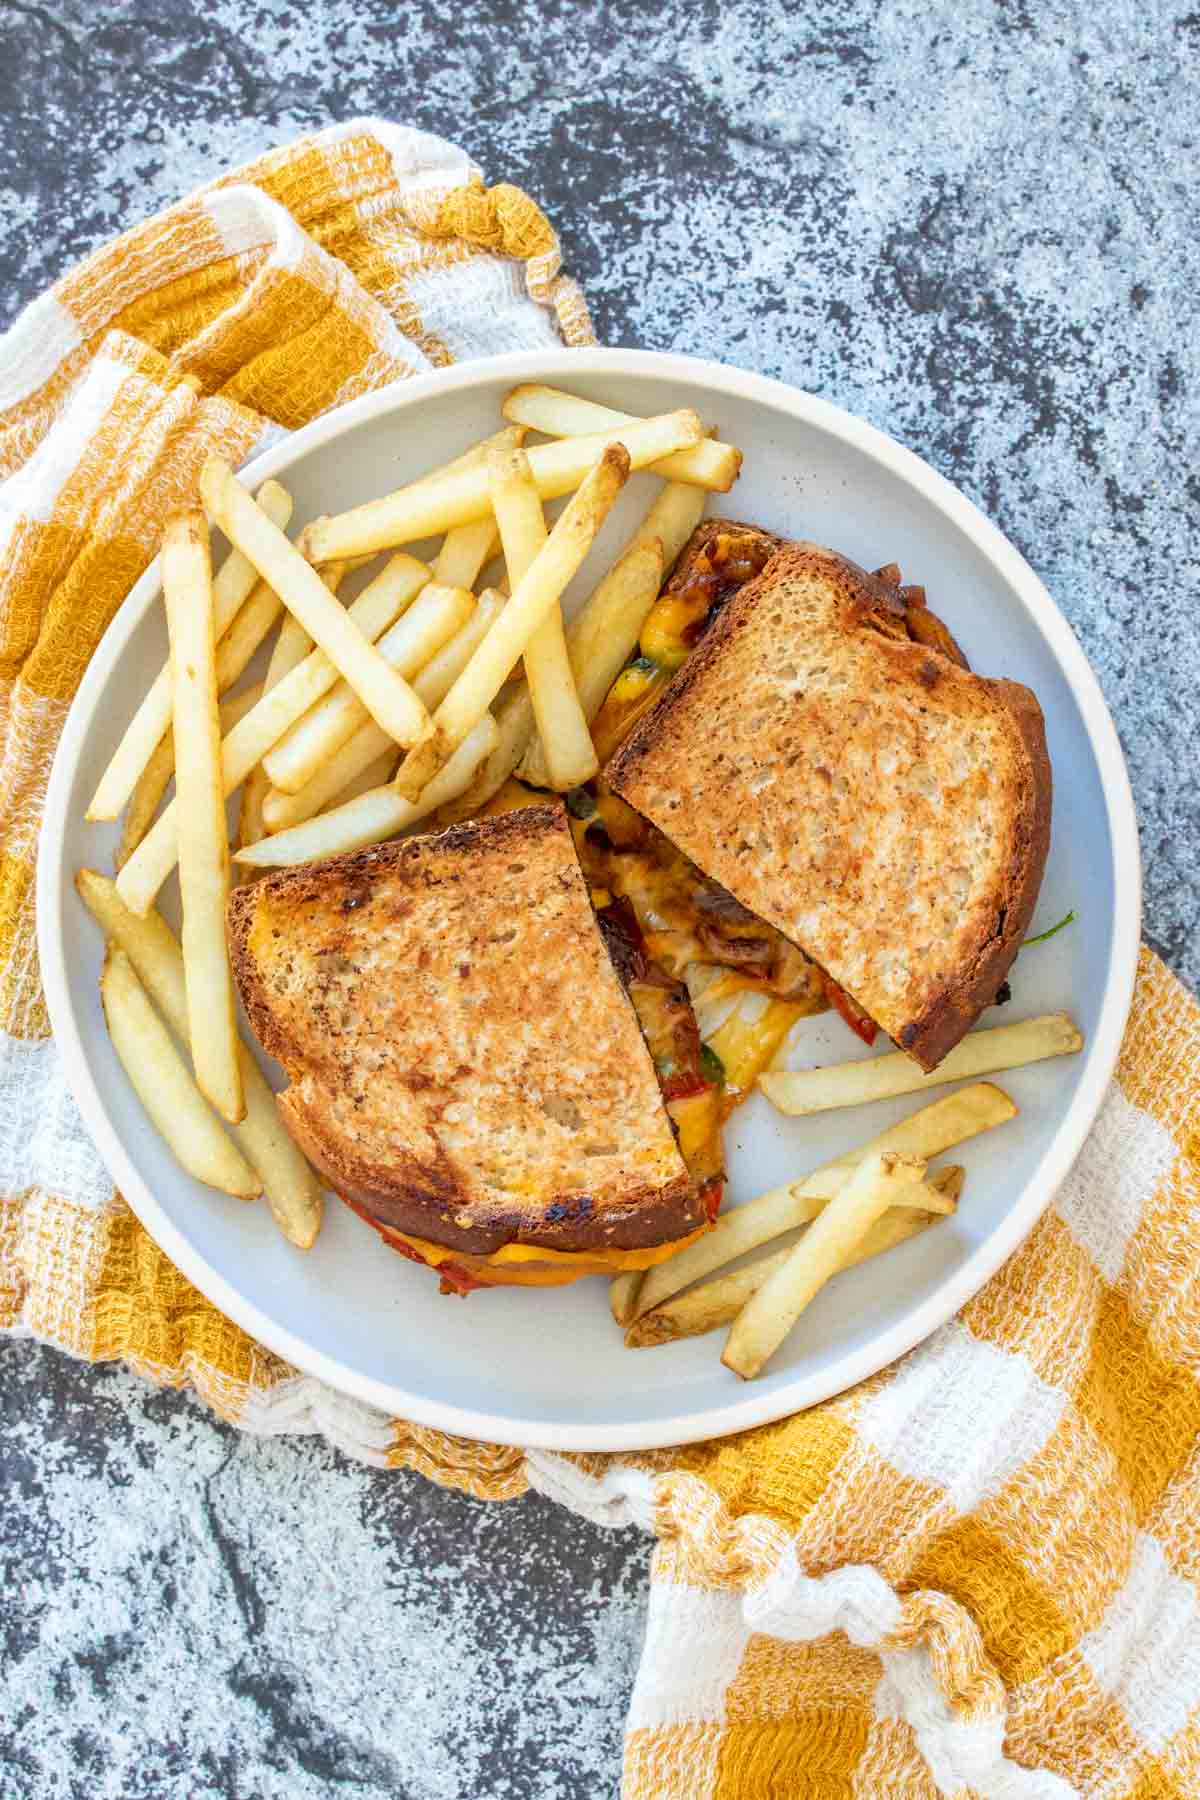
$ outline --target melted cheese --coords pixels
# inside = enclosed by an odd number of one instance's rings
[[[593,722],[591,732],[596,753],[602,765],[609,759],[637,722],[655,702],[670,678],[670,672],[665,667],[634,664],[626,668],[616,679]]]
[[[791,1026],[808,1010],[805,1006],[774,999],[753,1023],[739,1017],[736,1011],[706,1040],[709,1049],[720,1058],[724,1066],[728,1101],[735,1105],[752,1087],[757,1077],[768,1065],[777,1052]]]
[[[723,1163],[720,1153],[721,1096],[719,1087],[711,1086],[703,1092],[669,1101],[669,1109],[678,1129],[679,1150],[689,1169],[694,1172],[700,1165],[702,1154],[708,1152],[706,1172],[719,1172]],[[716,1154],[712,1154],[715,1143]]]
[[[691,641],[689,635],[703,618],[708,606],[707,596],[699,594],[676,594],[662,597],[653,607],[643,626],[639,646],[642,654],[672,672],[682,666],[689,654]]]
[[[545,804],[548,796],[523,785],[510,776],[476,816],[480,818],[492,817],[508,811]]]
[[[571,1280],[582,1274],[612,1274],[631,1270],[640,1271],[665,1261],[710,1228],[706,1223],[693,1232],[668,1243],[634,1250],[602,1249],[591,1251],[569,1252],[518,1243],[507,1244],[487,1256],[473,1255],[455,1250],[389,1227],[389,1234],[401,1239],[432,1267],[451,1261],[470,1273],[495,1268],[516,1271],[534,1281],[544,1280],[549,1284]],[[544,1265],[540,1268],[522,1268],[522,1265]]]

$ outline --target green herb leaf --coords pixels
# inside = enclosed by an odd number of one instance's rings
[[[700,1056],[700,1069],[706,1080],[716,1085],[724,1084],[726,1074],[725,1067],[720,1057],[706,1044],[702,1044]]]
[[[1070,910],[1066,915],[1050,928],[1035,936],[1024,940],[1023,948],[1039,944],[1048,940],[1074,921],[1076,917],[1074,910]]]

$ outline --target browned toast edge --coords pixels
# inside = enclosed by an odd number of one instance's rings
[[[1032,781],[1025,805],[1015,824],[1016,846],[1009,865],[1007,895],[999,916],[999,928],[970,969],[946,986],[926,1011],[902,1030],[898,1042],[928,1073],[958,1043],[986,1008],[992,1005],[1023,943],[1033,917],[1049,852],[1053,785],[1041,707],[1031,689],[1007,679],[979,677],[1007,708],[1029,759]]]

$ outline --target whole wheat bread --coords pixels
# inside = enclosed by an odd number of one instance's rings
[[[909,620],[924,599],[818,545],[795,543],[781,547],[762,572],[729,600],[672,684],[605,769],[609,784],[714,879],[813,958],[926,1070],[934,1067],[995,997],[1028,929],[1044,869],[1050,831],[1051,775],[1039,702],[1021,684],[974,675],[950,654],[917,639],[930,636],[927,620]]]
[[[466,1253],[487,1254],[514,1240],[560,1250],[633,1249],[666,1242],[698,1227],[704,1219],[671,1130],[650,1056],[597,926],[561,804],[519,810],[268,876],[231,894],[228,923],[234,971],[247,1013],[263,1047],[281,1062],[291,1083],[278,1102],[288,1128],[334,1189],[388,1225]]]

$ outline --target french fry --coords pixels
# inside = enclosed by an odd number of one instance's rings
[[[568,627],[567,643],[581,705],[589,723],[599,710],[613,682],[637,646],[640,629],[662,586],[664,563],[662,540],[656,537],[644,542],[636,542],[624,553],[597,589],[592,601]]]
[[[317,520],[312,527],[313,554],[321,561],[411,542],[489,516],[492,506],[486,469],[476,466],[436,481],[420,482],[340,515]],[[535,446],[529,453],[534,480],[543,501],[577,489],[609,448],[615,434],[609,433]],[[623,428],[618,435],[629,456],[631,469],[640,469],[660,460],[663,456],[699,443],[703,435],[697,415],[688,408]]]
[[[247,555],[342,677],[350,682],[377,723],[405,747],[423,740],[430,731],[429,715],[407,684],[364,639],[345,610],[336,604],[316,571],[264,514],[222,459],[210,456],[199,479],[202,497],[228,537]],[[316,555],[316,529],[308,537],[310,554]]]
[[[114,857],[115,868],[119,871],[130,858],[149,830],[174,773],[174,739],[172,730],[169,726],[138,778],[125,810],[120,839]]]
[[[752,1263],[672,1297],[646,1313],[615,1321],[626,1326],[624,1341],[626,1349],[651,1348],[705,1334],[731,1322],[768,1277],[784,1265],[790,1253],[790,1246],[758,1258]],[[923,1229],[928,1216],[895,1208],[880,1221],[899,1219],[913,1232]]]
[[[319,1181],[282,1124],[273,1093],[250,1051],[239,1041],[239,1053],[246,1106],[246,1118],[232,1127],[233,1135],[258,1176],[275,1221],[284,1236],[297,1247],[307,1250],[316,1239],[323,1211],[323,1194]],[[185,972],[180,944],[160,914],[153,909],[142,919],[123,905],[113,880],[86,868],[76,874],[76,888],[108,939],[128,958],[142,986],[177,1038],[187,1044],[188,1030]]]
[[[467,469],[478,468],[483,465],[489,452],[494,449],[508,449],[518,447],[523,444],[527,435],[526,428],[509,423],[497,431],[478,441],[457,457],[429,471],[409,484],[408,488],[435,486]]]
[[[448,533],[435,562],[433,578],[441,585],[473,588],[481,568],[497,551],[499,542],[494,523],[482,518]],[[481,467],[492,449],[504,450],[520,447],[528,432],[520,425],[509,425],[480,441],[460,456],[419,478],[412,486],[419,487],[433,485],[464,470]],[[368,551],[363,555],[350,559],[346,568],[356,567],[374,558],[376,551]]]
[[[787,1261],[791,1245],[676,1296],[630,1324],[624,1340],[627,1348],[651,1347],[704,1334],[731,1322],[764,1281]],[[879,1218],[841,1267],[843,1271],[873,1257],[918,1234],[936,1222],[937,1215],[895,1205]],[[957,1205],[964,1172],[960,1165],[953,1165],[930,1176],[930,1183]],[[629,1322],[621,1319],[613,1308],[619,1324]]]
[[[128,957],[121,950],[109,949],[101,977],[101,997],[110,1038],[119,1059],[150,1120],[182,1167],[198,1181],[248,1201],[262,1192],[261,1181],[227,1136],[205,1101],[165,1027],[151,1005]]]
[[[84,868],[76,872],[75,888],[108,939],[128,957],[142,985],[172,1031],[186,1048],[188,1041],[188,1021],[185,971],[180,943],[157,909],[142,918],[128,910],[120,899],[114,881],[99,872]]]
[[[635,647],[645,619],[669,571],[704,513],[705,492],[681,483],[667,483],[612,568],[567,627],[567,645],[581,706],[589,724],[596,717],[611,685]],[[459,804],[479,810],[523,760],[522,777],[534,786],[547,786],[550,778],[540,746],[530,739],[515,763],[507,760],[523,729],[528,737],[529,704],[513,704],[507,729],[502,707],[495,710],[502,743]]]
[[[162,578],[170,647],[173,723],[176,744],[180,879],[183,919],[183,951],[188,993],[189,1037],[197,1087],[225,1119],[236,1123],[245,1113],[237,1048],[236,1011],[232,974],[226,949],[224,918],[230,875],[221,769],[221,738],[217,696],[208,530],[204,515],[197,510],[177,514],[166,523],[162,554]]]
[[[84,817],[90,822],[115,819],[131,797],[138,778],[160,745],[171,722],[171,681],[169,663],[165,663],[145,695],[103,775]],[[236,548],[231,551],[212,581],[214,628],[218,640],[225,634],[258,582],[258,571]],[[292,508],[291,496],[276,482],[267,481],[257,495],[258,504],[280,530],[288,523]]]
[[[521,446],[527,434],[526,429],[518,425],[508,425],[478,442],[458,457],[424,475],[411,485],[414,489],[436,484],[467,469],[481,467],[491,449],[509,449]],[[473,587],[480,568],[470,575],[466,574],[470,558],[476,555],[486,529],[482,521],[475,521],[473,525],[462,527],[463,536],[450,543],[453,534],[448,534],[437,561],[445,554],[447,559],[444,569],[437,569],[434,577],[441,585]],[[378,552],[371,550],[347,560],[347,572],[372,560]],[[499,543],[493,527],[487,538],[490,547],[484,552],[482,562],[495,553]],[[302,547],[309,561],[314,561],[305,542]]]
[[[281,832],[318,814],[341,796],[350,797],[348,790],[366,768],[374,768],[385,754],[395,763],[395,745],[369,720],[347,741],[299,791],[291,795],[272,789],[263,803],[264,824],[273,832]],[[437,707],[504,606],[505,599],[493,590],[483,591],[472,614],[456,635],[413,677],[413,689],[431,711]],[[381,776],[358,791],[364,791],[388,778]],[[243,835],[242,843],[257,841]]]
[[[216,677],[218,694],[223,693],[238,681],[281,614],[282,604],[269,583],[259,581],[226,632],[216,645]]]
[[[312,641],[294,617],[285,611],[271,653],[263,685],[264,692],[269,691],[306,658],[313,648]],[[239,846],[256,842],[266,833],[262,808],[270,788],[269,779],[260,764],[250,771],[244,782],[239,810],[238,837]],[[343,575],[349,571],[351,565],[343,561],[329,564],[320,571],[325,584],[336,594]],[[307,559],[307,532],[302,532],[297,546]]]
[[[145,835],[174,772],[174,735],[169,727],[139,779],[125,812],[120,842],[114,860],[119,871]],[[232,698],[222,701],[219,710],[221,730],[223,737],[257,701],[261,694],[261,684],[256,684]]]
[[[490,452],[486,463],[492,509],[511,592],[523,580],[535,558],[544,546],[548,535],[541,498],[535,485],[528,456],[524,449]]]
[[[650,1282],[651,1269],[637,1297],[636,1308],[638,1315],[659,1305],[663,1299],[698,1278],[785,1233],[815,1220],[853,1176],[854,1168],[838,1172],[822,1194],[797,1194],[796,1183],[773,1189],[722,1215],[709,1233],[657,1267],[665,1271],[659,1281]],[[929,1216],[948,1213],[954,1208],[933,1184],[914,1181],[898,1193],[892,1204]]]
[[[482,569],[495,553],[499,540],[495,522],[487,517],[455,529],[447,534],[433,566],[433,579],[442,586],[473,589]]]
[[[550,387],[526,384],[511,390],[500,409],[505,418],[556,439],[588,434],[617,433],[637,421],[636,417]],[[692,449],[677,452],[650,466],[652,472],[672,480],[699,484],[700,488],[727,492],[737,479],[743,461],[741,451],[706,437]]]
[[[237,836],[238,847],[254,843],[264,836],[268,828],[264,816],[264,805],[271,791],[269,781],[260,764],[250,771],[243,784],[239,808]],[[233,879],[237,879],[238,870],[234,868]]]
[[[237,838],[239,847],[256,842],[266,833],[264,805],[270,790],[270,781],[259,763],[247,775],[243,783],[239,808]],[[303,660],[303,646],[312,643],[290,614],[285,614],[272,652],[263,686],[265,692],[276,686],[285,674]],[[288,626],[295,627],[294,632],[288,632]]]
[[[501,614],[438,709],[432,735],[406,757],[395,779],[399,792],[414,800],[494,700],[532,635],[578,569],[629,473],[630,457],[621,445],[609,445],[576,491]]]
[[[959,1164],[951,1164],[929,1174],[928,1181],[952,1203],[951,1211],[956,1211],[963,1191],[966,1173],[964,1166]],[[908,1218],[913,1215],[906,1209],[898,1209],[885,1215],[885,1221],[901,1216]],[[876,1253],[875,1249],[866,1250],[864,1243],[864,1254],[857,1260],[865,1260],[867,1255]],[[935,1222],[935,1215],[925,1215],[929,1223]],[[874,1242],[873,1234],[868,1234],[868,1242]]]
[[[654,1309],[676,1293],[783,1232],[811,1222],[815,1212],[839,1193],[863,1158],[872,1152],[893,1150],[929,1159],[972,1137],[1014,1118],[1017,1109],[1004,1091],[990,1083],[980,1083],[931,1103],[871,1140],[787,1186],[775,1189],[719,1216],[712,1230],[648,1272],[636,1299],[639,1314]]]
[[[827,1205],[779,1267],[773,1271],[743,1307],[733,1324],[720,1360],[744,1380],[754,1379],[822,1286],[843,1267],[901,1191],[924,1175],[925,1160],[893,1151],[875,1152],[865,1157],[841,1192]]]
[[[270,687],[278,684],[280,680],[309,655],[314,647],[311,639],[295,617],[284,609],[275,643],[272,650],[264,686]],[[347,567],[346,563],[341,561],[325,565],[319,573],[331,592],[337,593],[337,583],[332,577],[340,577]]]
[[[931,1073],[922,1072],[907,1054],[897,1052],[823,1068],[793,1072],[765,1071],[758,1083],[774,1105],[788,1116],[800,1116],[924,1091],[952,1081],[1001,1072],[1053,1057],[1079,1052],[1084,1037],[1068,1014],[1060,1012],[972,1032],[961,1040]]]
[[[440,705],[508,603],[507,597],[494,588],[486,588],[480,595],[472,613],[455,635],[426,663],[413,680],[414,689],[431,711]]]
[[[216,691],[223,694],[239,679],[282,610],[281,600],[266,581],[260,581],[216,648]],[[140,809],[145,807],[154,783],[162,783],[157,796],[162,797],[164,763],[168,763],[167,778],[175,773],[175,737],[167,732],[166,743],[161,743],[148,765],[148,792],[139,799]],[[127,833],[122,833],[122,854],[117,861],[117,868],[123,868],[146,833],[145,823],[136,838],[134,827],[139,821],[134,818]],[[329,563],[328,569],[322,569],[322,579],[331,594],[335,594],[345,573],[345,563]],[[289,625],[296,625],[291,614],[283,614],[280,636],[282,640]],[[297,626],[296,648],[303,644],[311,645],[311,639]],[[221,724],[221,734],[231,728]],[[130,800],[130,814],[136,811]]]
[[[223,740],[240,720],[257,704],[265,689],[265,680],[245,690],[231,701],[222,701],[219,712]],[[251,784],[249,776],[244,786],[240,805],[237,838],[238,843],[246,840],[243,834],[245,827],[253,831],[256,815],[253,810],[253,796],[248,797]],[[231,867],[231,883],[236,883],[241,872]],[[116,865],[119,873],[125,859],[120,859]],[[257,814],[258,823],[261,828],[261,815]]]
[[[631,1324],[636,1315],[636,1299],[643,1272],[631,1269],[616,1276],[609,1282],[609,1306],[614,1321],[623,1329]]]
[[[523,652],[524,669],[546,766],[546,785],[564,792],[589,779],[598,770],[598,762],[576,691],[564,632],[561,605],[555,602],[530,637]],[[511,585],[516,590],[548,538],[541,504],[524,449],[490,454],[488,463],[493,505]]]
[[[447,824],[476,816],[493,797],[515,771],[531,738],[534,726],[534,715],[527,684],[522,680],[512,684],[510,690],[501,696],[493,712],[497,730],[496,747],[481,764],[469,786],[454,800],[440,809],[439,823]]]
[[[372,716],[351,685],[340,681],[302,716],[262,759],[273,786],[285,792],[298,792],[336,751]],[[407,681],[437,653],[471,616],[476,602],[467,590],[428,583],[412,605],[378,641],[377,653]]]
[[[313,648],[312,641],[289,613],[268,583],[260,581],[217,648],[217,672],[218,692],[222,694],[238,680],[275,623],[280,622],[268,667],[269,680],[264,682],[264,687],[273,685],[294,666],[310,654]],[[338,561],[321,570],[321,579],[331,594],[336,595],[350,565]]]
[[[681,483],[669,482],[662,489],[624,550],[622,555],[657,538],[662,544],[664,577],[670,574],[681,552],[702,519],[707,497],[704,491]],[[596,629],[600,629],[603,618],[601,599],[602,582],[580,617],[596,608]]]
[[[643,625],[665,579],[703,515],[705,496],[701,490],[679,483],[666,484],[616,562],[569,625],[567,633],[568,648],[581,704],[589,723],[595,718],[612,684],[636,646]]]
[[[336,671],[323,652],[315,648],[253,707],[220,745],[223,794],[230,795],[295,722],[337,682]],[[120,872],[117,883],[124,902],[141,915],[147,911],[178,859],[178,797],[164,810]],[[396,588],[372,584],[354,603],[348,614],[352,629],[375,628],[379,619],[388,617],[397,600]],[[404,582],[415,591],[425,585],[427,566],[405,556]]]
[[[334,804],[344,805],[370,791],[389,783],[394,774],[398,756],[397,748],[392,745],[352,778],[334,798],[319,810],[329,811]]]
[[[262,697],[265,686],[265,682],[255,682],[235,695],[227,696],[219,701],[218,715],[223,736],[233,729],[258,703]]]
[[[1018,1109],[1008,1094],[994,1083],[983,1081],[931,1102],[879,1134],[875,1139],[842,1155],[792,1185],[800,1197],[831,1195],[843,1178],[843,1172],[856,1167],[866,1153],[877,1150],[894,1150],[928,1159],[1015,1118]]]
[[[358,849],[394,836],[416,823],[457,794],[469,782],[476,766],[496,742],[496,725],[486,712],[440,772],[429,782],[416,802],[405,801],[391,782],[295,827],[237,851],[237,862],[254,867],[294,865]]]
[[[290,612],[283,609],[283,616],[268,666],[266,686],[273,686],[309,654],[314,646],[312,641],[299,622]],[[333,561],[320,568],[321,578],[332,593],[337,593],[343,577],[373,557]],[[305,526],[296,541],[297,552],[311,563],[312,558],[309,552],[310,528]]]

